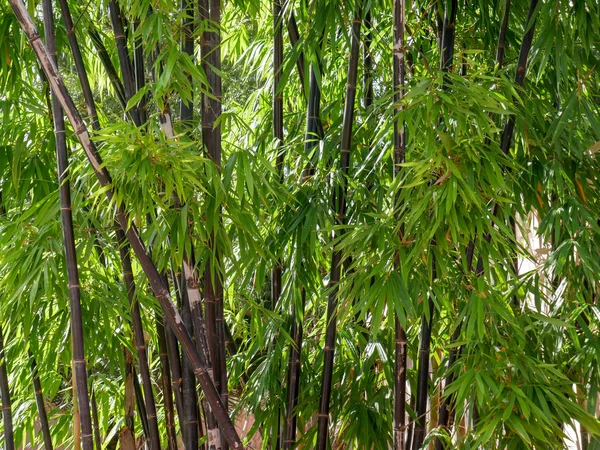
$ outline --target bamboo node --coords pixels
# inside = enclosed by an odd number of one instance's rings
[[[327,414],[323,414],[319,413],[318,415],[317,413],[317,417],[322,417],[329,418],[329,415]]]
[[[81,364],[85,364],[85,360],[83,359],[79,359],[81,360],[74,360],[73,359],[72,364],[76,365],[76,364],[80,365]]]
[[[68,284],[68,288],[70,289],[74,288],[78,288],[81,286],[78,284]],[[61,209],[63,209],[62,207]],[[68,209],[70,209],[69,207]]]
[[[81,438],[89,438],[87,437],[91,438],[92,436],[92,434],[81,434]]]

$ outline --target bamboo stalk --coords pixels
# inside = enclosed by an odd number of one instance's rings
[[[212,96],[203,95],[202,102],[202,139],[209,156],[220,171],[221,165],[221,130],[219,120],[222,107],[221,102],[222,94],[220,72],[221,66],[220,43],[220,0],[201,0],[200,5],[200,15],[206,24],[202,37],[202,63]],[[205,267],[203,282],[206,314],[206,334],[216,387],[219,391],[221,400],[226,408],[228,404],[228,383],[227,379],[223,305],[223,282],[221,270],[221,256],[216,240],[216,232],[213,227],[210,232],[209,241],[210,255]],[[208,430],[209,447],[216,430]],[[227,449],[227,443],[221,438],[221,446],[223,450]],[[217,208],[219,216],[221,208]]]
[[[192,367],[188,358],[183,357],[182,374],[183,400],[183,413],[184,417],[183,430],[184,445],[186,449],[198,449],[198,414],[195,381]],[[190,306],[186,290],[182,290],[182,316],[183,322],[189,334],[193,337],[193,327]]]
[[[404,329],[401,325],[398,315],[395,311],[395,354],[394,399],[394,450],[405,450],[406,404],[406,395],[407,341]],[[403,108],[400,103],[405,93],[405,53],[404,49],[405,45],[404,33],[405,23],[405,0],[394,0],[393,74],[394,102],[396,106],[395,113],[399,114]],[[398,120],[394,120],[394,175],[399,176],[401,165],[405,161],[406,143],[405,124],[399,127]],[[400,270],[400,255],[396,250],[394,261],[396,270]],[[399,237],[402,238],[402,230]],[[396,204],[397,209],[401,206]]]
[[[127,46],[127,38],[125,32],[124,24],[121,11],[116,1],[112,0],[109,3],[110,18],[115,38],[120,68],[122,76],[125,95],[125,99],[130,99],[135,93],[135,80]],[[140,126],[142,122],[138,109],[135,105],[130,111],[130,115],[136,126]]]
[[[92,128],[96,130],[99,129],[99,123],[97,113],[93,99],[92,92],[80,49],[76,36],[76,31],[72,19],[67,0],[59,0],[60,7],[74,61],[82,88],[82,90],[87,108],[88,114],[92,124]]]
[[[5,351],[4,348],[4,340],[1,323],[0,325],[0,397],[3,420],[3,425],[5,450],[15,450],[14,437],[10,391],[8,383],[8,375]]]
[[[163,398],[165,415],[165,419],[167,435],[167,446],[168,450],[177,450],[177,439],[175,425],[172,384],[171,383],[170,370],[165,333],[165,329],[159,314],[156,314],[155,319],[160,361],[161,377],[163,392]]]
[[[432,327],[434,314],[434,305],[431,293],[428,300],[428,310],[422,315],[422,319],[418,365],[416,401],[416,418],[412,443],[413,450],[421,449],[427,431],[426,422],[428,394],[430,356]],[[458,0],[452,0],[445,10],[440,46],[440,69],[446,74],[452,71],[453,61],[456,18],[458,7]],[[432,283],[437,279],[435,254],[432,253]],[[449,87],[449,81],[445,76],[442,89],[446,91]],[[433,251],[436,242],[432,241],[431,246]]]
[[[193,363],[194,371],[211,406],[228,442],[236,449],[242,449],[243,445],[213,384],[210,379],[205,366],[201,362],[190,337],[182,325],[181,317],[173,305],[170,294],[149,255],[134,225],[129,226],[130,222],[126,213],[121,205],[116,205],[116,217],[122,228],[126,229],[126,235],[151,285],[155,295],[160,304],[165,316],[186,353]],[[64,83],[40,38],[39,34],[25,6],[21,0],[9,0],[14,13],[21,27],[26,34],[31,45],[50,83],[66,113],[77,137],[81,144],[100,183],[105,189],[105,193],[109,201],[114,198],[111,176],[102,164],[102,160],[94,144],[89,138],[89,133],[85,124],[82,120]]]
[[[56,152],[63,236],[67,268],[67,274],[71,316],[72,362],[79,408],[79,417],[81,428],[81,439],[84,450],[93,450],[92,429],[86,364],[85,359],[83,323],[81,308],[79,279],[72,213],[70,186],[68,178],[69,166],[67,154],[64,115],[58,97],[57,89],[52,86],[51,92]],[[57,65],[56,45],[51,0],[44,0],[43,7],[45,33],[48,50],[48,61]],[[90,114],[92,122],[98,121]]]
[[[288,376],[287,381],[288,390],[287,395],[287,404],[285,433],[283,436],[283,449],[292,449],[296,441],[297,417],[297,413],[296,409],[298,405],[299,391],[301,375],[301,355],[303,335],[303,323],[296,315],[296,309],[294,305],[292,316],[292,330],[291,335],[294,340],[294,345],[290,348]],[[306,299],[306,290],[301,288],[302,310],[304,310]]]
[[[91,406],[93,426],[94,440],[95,446],[97,450],[102,450],[101,438],[100,433],[98,413],[96,398],[95,394],[95,390],[92,386]]]
[[[181,429],[183,429],[183,425],[184,421],[183,416],[183,399],[182,384],[181,361],[178,343],[174,334],[171,328],[168,325],[165,329],[165,336],[167,344],[167,350],[171,372],[171,379],[172,389],[174,393],[175,403],[178,414]],[[182,304],[181,297],[181,289],[179,285],[177,274],[171,269],[171,274],[178,306]]]
[[[142,380],[145,404],[146,416],[150,449],[160,450],[160,436],[158,427],[156,407],[153,390],[146,347],[139,303],[136,298],[135,292],[136,288],[134,279],[129,246],[126,241],[125,234],[121,228],[117,225],[116,230],[117,243],[119,250],[123,273],[123,278],[131,310],[135,346],[138,359],[140,373]]]
[[[340,165],[342,172],[341,181],[335,188],[334,196],[335,214],[335,222],[337,226],[345,225],[347,221],[346,214],[347,177],[349,172],[352,132],[353,127],[358,66],[361,25],[361,15],[360,10],[356,13],[352,24],[350,57],[348,66],[345,105],[344,109],[340,150]],[[320,410],[318,416],[317,450],[326,450],[328,439],[329,410],[331,395],[336,332],[338,286],[340,281],[342,253],[339,249],[334,249],[332,254],[329,287],[330,291],[327,312],[327,329],[325,341]],[[334,242],[341,235],[342,231],[336,228],[333,237]]]
[[[135,375],[133,354],[123,345],[124,360],[125,362],[125,370],[124,377],[125,381],[124,386],[125,390],[124,395],[124,428],[121,432],[121,440],[125,442],[135,442],[134,416],[135,412],[135,394],[134,379]]]
[[[142,391],[136,372],[134,368],[133,377],[133,383],[136,403],[142,426],[145,442],[149,445],[149,434],[150,436],[147,414]]]
[[[48,419],[46,411],[45,403],[37,366],[36,361],[30,350],[29,352],[29,358],[31,362],[31,372],[34,391],[39,420],[44,442],[44,446],[45,450],[53,450],[53,446],[52,441]]]
[[[108,76],[116,96],[124,111],[126,110],[127,101],[125,95],[124,87],[113,64],[109,54],[98,31],[90,25],[87,30],[93,44],[97,52],[97,54]]]
[[[510,4],[511,0],[505,0],[505,5],[503,18],[500,27],[496,55],[496,69],[499,70],[503,67],[506,42],[506,34],[508,30],[510,14]],[[445,396],[440,405],[438,427],[443,429],[450,430],[452,426],[453,416],[455,409],[455,398],[450,396]],[[454,382],[454,373],[452,370],[457,359],[460,355],[460,349],[453,345],[460,338],[461,328],[460,323],[451,338],[451,343],[452,347],[449,353],[448,364],[448,374],[445,380],[445,387],[446,389]],[[470,241],[466,251],[467,263],[467,272],[471,272],[474,253],[474,240]],[[483,275],[483,260],[481,256],[479,256],[475,273],[478,277]],[[442,450],[444,447],[442,440],[438,438],[435,443],[435,450]],[[490,237],[488,232],[484,238],[489,242]],[[490,113],[491,119],[494,113]]]

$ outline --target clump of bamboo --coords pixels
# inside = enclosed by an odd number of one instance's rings
[[[126,230],[126,235],[148,279],[165,316],[181,344],[183,349],[192,362],[196,376],[228,442],[236,449],[242,449],[243,445],[213,383],[210,378],[206,367],[200,360],[191,338],[182,325],[182,320],[171,299],[170,294],[149,255],[140,237],[136,227],[131,223],[125,211],[121,205],[115,205],[116,217],[122,228]],[[89,138],[89,133],[68,92],[62,79],[51,60],[46,48],[40,41],[38,32],[25,6],[21,0],[10,0],[10,4],[21,27],[27,36],[29,41],[44,72],[66,113],[78,139],[100,183],[105,189],[105,194],[110,201],[115,196],[112,186],[112,180],[94,144]]]

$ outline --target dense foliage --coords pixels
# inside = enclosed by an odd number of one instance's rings
[[[597,302],[600,277],[600,6],[599,0],[356,0],[222,1],[125,0],[90,2],[0,0],[0,358],[0,388],[4,417],[0,442],[10,450],[10,427],[16,444],[44,442],[35,394],[41,390],[55,447],[92,449],[85,422],[92,423],[73,394],[88,386],[96,447],[132,449],[135,436],[154,449],[169,448],[227,448],[213,432],[217,429],[236,448],[212,401],[224,402],[241,437],[256,448],[416,449],[430,445],[438,449],[599,448],[600,314]],[[92,139],[81,143],[82,129],[66,125],[66,147],[60,151],[59,100],[72,122],[72,116],[39,54],[16,10],[26,7],[46,45],[55,33],[58,72]],[[76,316],[73,289],[80,293],[87,382],[77,375]],[[72,209],[76,262],[69,256],[66,211]],[[56,156],[67,152],[69,167],[59,182]],[[96,148],[104,162],[98,167],[88,162],[90,148]],[[194,348],[176,342],[185,330],[194,337]],[[208,365],[212,379],[193,380]],[[182,315],[169,316],[171,298]],[[148,249],[145,261],[135,229]],[[95,177],[109,172],[110,185]],[[214,384],[215,401],[204,389]]]

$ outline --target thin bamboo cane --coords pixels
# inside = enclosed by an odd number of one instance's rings
[[[221,102],[222,94],[220,73],[221,65],[220,42],[220,0],[202,0],[200,4],[200,16],[206,23],[202,38],[202,63],[212,96],[203,95],[202,102],[202,139],[209,156],[220,170],[221,164],[221,130],[219,120],[222,107]],[[209,239],[209,246],[211,253],[205,267],[203,282],[206,314],[206,334],[216,387],[219,391],[221,400],[226,408],[228,404],[228,395],[223,307],[223,282],[221,270],[221,257],[216,238],[216,230],[212,228]],[[208,430],[209,447],[215,430]],[[227,444],[221,436],[221,446],[223,450],[227,449]]]
[[[296,46],[299,40],[299,32],[295,16],[292,12],[287,23],[288,34],[292,48]],[[304,61],[304,57],[303,52],[300,52],[299,56],[296,63],[297,70],[302,88],[302,92],[305,93],[306,92],[305,88],[306,80],[305,82]]]
[[[45,450],[53,450],[52,439],[44,399],[36,361],[30,350],[29,352],[29,358],[31,362],[31,372],[34,391],[39,420],[44,442],[44,446]]]
[[[0,325],[0,401],[0,405],[2,410],[3,422],[4,440],[5,450],[15,450],[14,437],[10,391],[8,383],[8,375],[5,351],[4,346],[4,338],[1,323]]]
[[[418,365],[416,401],[416,418],[412,443],[413,450],[421,449],[427,430],[427,404],[429,393],[429,370],[432,328],[434,313],[433,295],[429,294],[427,311],[423,314],[422,319]],[[440,47],[440,67],[444,74],[451,72],[453,63],[456,18],[458,7],[458,0],[452,0],[446,9],[443,22]],[[432,253],[432,283],[437,278],[435,253]],[[450,84],[448,78],[444,77],[442,89],[447,90]],[[433,240],[431,246],[432,250],[436,246]]]
[[[186,449],[198,449],[198,413],[196,392],[194,374],[188,358],[183,357],[182,374],[183,400],[183,412],[184,416],[183,431],[184,445]],[[189,334],[193,337],[193,327],[190,306],[186,290],[182,290],[182,316],[183,322]]]
[[[335,187],[334,200],[336,225],[345,225],[347,221],[346,214],[346,200],[350,162],[351,142],[354,117],[356,89],[359,55],[360,36],[362,20],[360,9],[355,15],[352,26],[351,37],[351,48],[347,74],[346,97],[343,118],[341,143],[340,148],[340,166],[342,171],[341,182]],[[318,418],[317,450],[327,450],[328,437],[329,410],[331,395],[336,332],[338,286],[340,281],[342,252],[335,248],[332,254],[329,287],[330,291],[327,312],[327,328],[324,351],[324,360],[322,380],[321,401]],[[341,235],[342,231],[335,229],[333,238],[334,242]]]
[[[163,397],[167,437],[167,446],[168,450],[177,450],[177,440],[175,424],[173,401],[173,396],[170,373],[170,370],[165,333],[165,329],[159,314],[155,314],[155,320],[160,360],[161,378],[163,393]]]
[[[115,38],[120,67],[122,76],[125,95],[125,99],[130,99],[135,93],[135,80],[127,46],[127,39],[121,11],[116,1],[112,0],[109,3],[110,18]],[[138,109],[135,105],[130,111],[130,115],[136,126],[140,126],[142,122]]]
[[[405,332],[400,322],[398,314],[395,312],[395,349],[394,406],[394,450],[405,450],[406,404],[406,395],[407,341]],[[405,93],[404,87],[405,81],[405,41],[404,37],[405,21],[405,0],[394,0],[393,74],[394,102],[396,106],[395,114],[399,114],[403,109],[400,103]],[[399,126],[398,120],[394,120],[394,175],[399,176],[401,165],[405,161],[406,143],[405,125]],[[396,252],[394,261],[396,270],[400,270],[400,254]]]
[[[150,436],[147,414],[142,391],[137,374],[134,367],[134,372],[133,381],[134,389],[136,404],[140,418],[140,423],[141,421],[144,437],[147,444],[150,441],[149,434]]]
[[[90,24],[87,30],[93,44],[97,52],[97,54],[108,76],[116,96],[125,112],[127,101],[125,95],[124,87],[113,64],[109,54],[98,31]]]
[[[125,381],[124,386],[124,428],[121,432],[121,440],[128,443],[135,442],[134,413],[135,415],[135,394],[134,379],[135,375],[134,364],[134,359],[133,355],[127,348],[123,346],[124,359],[125,363],[124,376]]]
[[[123,273],[123,279],[127,292],[127,296],[130,304],[136,350],[143,387],[147,423],[148,427],[150,449],[160,450],[160,437],[158,426],[156,407],[153,390],[146,347],[139,303],[136,298],[135,292],[136,288],[134,279],[129,246],[126,241],[125,234],[121,228],[117,225],[116,230],[117,243],[119,250]]]
[[[130,222],[126,213],[121,205],[116,205],[116,217],[122,227],[127,230],[126,235],[147,277],[169,323],[186,353],[193,363],[194,371],[211,406],[228,442],[236,449],[242,449],[243,445],[227,412],[207,372],[206,368],[201,362],[190,337],[182,325],[181,317],[173,305],[170,294],[154,264],[148,254],[135,226]],[[94,144],[89,138],[89,133],[85,124],[82,120],[64,83],[40,38],[39,34],[25,6],[21,0],[9,0],[14,13],[21,27],[25,33],[50,83],[66,113],[77,137],[81,144],[100,183],[105,189],[105,193],[109,201],[114,198],[111,176],[102,164],[102,160]]]
[[[498,70],[502,68],[504,61],[504,56],[506,45],[506,34],[508,30],[510,14],[510,4],[511,0],[505,0],[505,5],[503,18],[500,27],[496,55],[496,69]],[[455,399],[451,396],[445,396],[440,406],[439,415],[438,427],[444,429],[450,430],[452,425],[455,408]],[[460,324],[452,335],[451,342],[452,347],[448,359],[448,374],[445,380],[445,387],[446,389],[454,382],[454,373],[452,369],[460,353],[460,349],[453,345],[459,338],[462,326]],[[470,241],[466,252],[467,260],[467,272],[471,272],[474,253],[474,241]],[[476,275],[480,276],[483,275],[483,259],[480,257],[477,264]],[[437,438],[435,444],[435,450],[442,450],[444,446],[441,439]],[[489,235],[484,238],[489,240]],[[493,118],[493,113],[489,115]]]
[[[79,408],[79,416],[81,427],[81,439],[84,450],[93,450],[92,428],[86,364],[85,359],[83,323],[81,308],[79,279],[72,214],[70,187],[68,176],[69,166],[67,154],[64,117],[56,89],[52,87],[52,104],[60,199],[62,227],[67,268],[68,288],[70,301],[71,321],[72,361]],[[57,63],[52,4],[50,0],[44,0],[43,6],[45,33],[48,49],[48,60]],[[92,123],[96,120],[92,115]]]
[[[303,333],[303,322],[296,317],[295,306],[292,315],[292,330],[291,335],[294,340],[294,345],[290,348],[288,377],[287,382],[288,389],[287,400],[286,423],[282,447],[285,449],[290,449],[294,446],[296,441],[297,417],[296,409],[298,404],[301,370],[301,356]],[[306,292],[303,287],[301,291],[302,310],[304,310],[306,299]]]
[[[96,130],[99,129],[98,117],[93,98],[91,88],[76,35],[76,32],[68,5],[67,0],[59,0],[60,7],[74,61],[82,88],[83,93],[87,108],[88,114],[92,124],[92,128]]]
[[[176,407],[178,414],[181,429],[183,429],[184,418],[183,417],[183,397],[181,363],[180,353],[177,340],[171,328],[168,325],[165,329],[165,336],[167,344],[167,351],[169,359],[169,364],[171,371],[171,379],[172,389],[174,393]],[[181,289],[179,281],[180,277],[178,277],[175,271],[171,269],[171,278],[172,278],[178,306],[182,304],[181,297]]]
[[[95,391],[92,386],[91,406],[93,426],[94,442],[96,450],[102,450],[102,446],[101,439],[99,423],[98,412]]]

